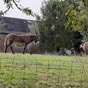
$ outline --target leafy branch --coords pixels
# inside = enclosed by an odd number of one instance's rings
[[[31,9],[27,7],[25,8],[21,5],[19,5],[20,0],[19,1],[15,0],[3,0],[4,4],[5,4],[7,9],[4,11],[1,10],[0,13],[0,15],[3,15],[7,13],[10,9],[11,8],[13,8],[13,4],[21,11],[27,15],[31,15],[34,16],[36,14],[34,13],[33,13]]]

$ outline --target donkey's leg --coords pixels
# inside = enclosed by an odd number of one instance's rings
[[[32,54],[31,49],[30,51],[30,46],[28,45],[27,47],[28,53]]]
[[[11,51],[14,55],[13,46],[12,48],[13,41],[11,39],[9,42],[9,45],[8,45],[11,50]]]
[[[28,52],[32,55],[32,53],[30,49],[31,48],[28,48]]]
[[[8,45],[4,46],[4,51],[6,54],[8,46]]]
[[[4,43],[4,51],[6,54],[8,46],[6,40]]]
[[[24,55],[25,51],[25,50],[28,44],[25,44],[23,52]]]
[[[11,44],[10,48],[13,54],[14,54],[13,48]]]

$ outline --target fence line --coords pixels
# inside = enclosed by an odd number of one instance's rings
[[[35,60],[21,59],[17,60],[13,58],[14,59],[5,58],[3,61],[0,57],[0,88],[7,88],[8,85],[13,86],[10,88],[16,88],[14,87],[19,88],[88,88],[88,62],[72,61],[55,60],[51,61],[53,60],[44,60],[38,61],[40,60]]]

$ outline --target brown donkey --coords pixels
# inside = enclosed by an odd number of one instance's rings
[[[81,44],[80,47],[88,56],[88,42],[85,42]]]
[[[37,42],[39,40],[37,35],[35,34],[19,34],[21,35],[11,33],[7,35],[4,42],[4,52],[6,53],[9,46],[11,50],[14,55],[13,47],[12,46],[13,42],[23,42],[25,44],[23,52],[24,55],[25,51],[25,50],[27,46],[27,45],[33,41]]]

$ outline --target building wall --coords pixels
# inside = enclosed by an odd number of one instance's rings
[[[4,40],[7,34],[9,33],[19,33],[20,35],[21,33],[27,33],[30,32],[30,29],[28,28],[28,24],[30,24],[31,25],[33,21],[32,20],[29,21],[24,19],[18,19],[18,18],[9,18],[9,17],[2,17],[2,16],[0,16],[0,21],[4,22],[5,23],[5,27],[4,30],[0,30],[0,52],[4,52]],[[22,53],[24,47],[23,44],[15,43],[13,44],[13,48],[15,52],[17,52],[17,53]],[[35,53],[35,52],[33,52],[33,49],[34,49],[34,51],[36,50],[34,48],[32,49],[31,47],[31,51],[32,51],[32,53]],[[11,52],[11,50],[8,48],[8,52]],[[26,50],[27,53],[30,51]],[[19,45],[21,45],[20,47]],[[37,53],[37,50],[36,53]]]

